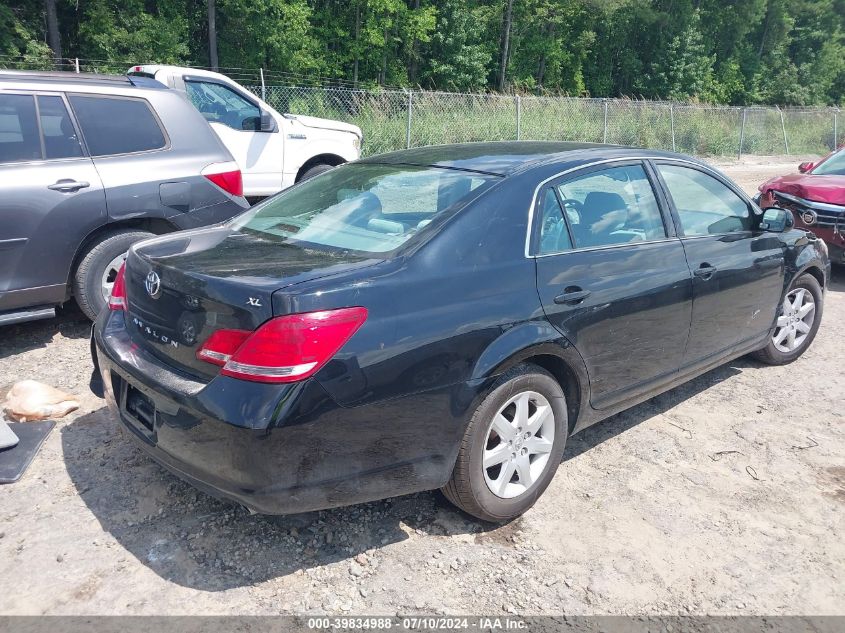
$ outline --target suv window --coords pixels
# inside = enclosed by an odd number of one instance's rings
[[[570,222],[576,247],[591,247],[656,240],[667,237],[657,201],[649,179],[641,165],[629,165],[605,169],[579,176],[558,185],[558,191]]]
[[[92,157],[148,151],[163,148],[166,144],[165,136],[149,105],[145,100],[136,98],[87,96],[73,95],[69,98]]]
[[[685,236],[698,236],[751,230],[751,217],[747,203],[729,188],[717,179],[699,170],[675,165],[659,164],[658,168],[665,182],[673,201]]]
[[[48,96],[38,95],[38,104],[39,118],[44,141],[45,158],[50,159],[82,157],[82,150],[77,135],[66,107],[61,97],[57,96]]]
[[[209,122],[221,123],[238,130],[260,130],[260,108],[230,88],[218,83],[197,81],[190,80],[185,82],[187,94],[194,105]]]
[[[0,94],[0,163],[35,160],[40,160],[42,156],[41,145],[37,120],[34,97],[30,95],[6,94]]]

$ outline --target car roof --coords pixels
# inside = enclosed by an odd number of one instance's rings
[[[423,165],[465,170],[505,176],[534,167],[551,163],[569,163],[573,165],[605,159],[630,157],[634,158],[653,157],[694,159],[676,153],[630,147],[594,143],[535,141],[499,141],[428,146],[392,152],[361,159],[358,163]]]
[[[10,83],[22,83],[54,87],[58,84],[65,84],[69,86],[96,86],[114,88],[126,88],[130,89],[139,88],[168,89],[165,85],[153,79],[137,76],[116,75],[87,73],[78,73],[67,71],[28,71],[0,70],[0,86]]]
[[[207,70],[189,67],[159,64],[140,64],[131,66],[126,73],[141,72],[152,74],[162,71],[179,75],[183,74],[193,76],[198,76],[219,79],[224,79],[229,82],[236,83],[230,78],[223,74]]]

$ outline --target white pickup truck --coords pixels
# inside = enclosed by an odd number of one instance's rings
[[[339,164],[359,158],[363,134],[358,126],[338,121],[291,114],[281,114],[248,90],[222,74],[191,68],[162,65],[135,65],[126,74],[152,78],[174,89],[184,92],[205,118],[239,165],[242,172],[244,195],[248,197],[262,197],[271,195],[301,180],[312,177]]]

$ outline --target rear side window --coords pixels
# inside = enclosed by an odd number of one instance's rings
[[[91,155],[102,156],[149,151],[164,148],[167,141],[148,103],[144,99],[128,98],[100,97],[73,95],[70,100]]]
[[[540,254],[548,254],[571,250],[572,244],[563,211],[553,189],[548,188],[541,203],[540,253]]]
[[[593,247],[649,241],[665,238],[666,233],[659,207],[650,182],[641,164],[609,168],[576,177],[558,185],[558,192],[570,223],[576,248]]]
[[[673,165],[661,164],[658,168],[674,203],[685,236],[699,236],[751,230],[751,217],[747,203],[729,188],[714,177],[695,169]]]
[[[82,150],[73,125],[66,107],[62,99],[57,96],[48,96],[38,95],[39,116],[44,142],[45,158],[50,159],[82,157]]]
[[[34,97],[30,95],[0,94],[0,163],[36,160],[42,159],[41,147]]]

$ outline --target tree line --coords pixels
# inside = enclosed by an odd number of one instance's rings
[[[146,62],[151,61],[213,67],[262,68],[275,71],[344,79],[358,86],[409,86],[452,91],[517,91],[526,93],[683,100],[711,103],[815,105],[842,103],[845,92],[845,0],[407,0],[13,0],[13,4],[0,4],[0,62],[20,56],[48,59],[55,57]]]

